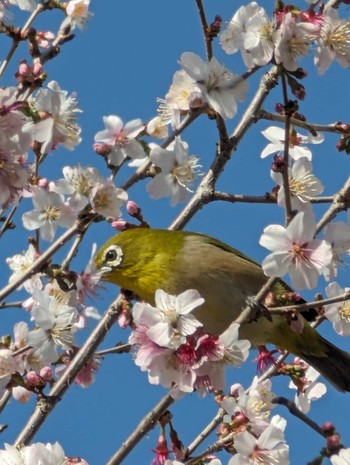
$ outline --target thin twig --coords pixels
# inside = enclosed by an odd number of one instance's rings
[[[107,349],[101,350],[95,353],[96,356],[103,356],[108,354],[123,353],[127,353],[131,351],[132,345],[128,343],[123,343],[125,344],[118,344],[117,346]]]
[[[223,417],[225,413],[226,412],[222,409],[220,408],[215,416],[210,422],[202,431],[192,442],[188,447],[187,450],[187,456],[191,456],[193,453],[204,440],[215,430],[222,420]]]
[[[6,406],[8,402],[11,398],[12,394],[10,390],[6,390],[2,396],[0,400],[0,413],[2,413],[2,412]]]
[[[318,223],[316,229],[316,235],[323,229],[324,229],[326,225],[334,219],[340,212],[345,211],[349,208],[350,204],[350,177],[349,177],[342,188],[334,195],[334,199],[332,204],[324,215]]]
[[[119,465],[124,459],[133,449],[138,442],[153,428],[159,419],[162,415],[175,401],[173,397],[168,393],[163,397],[149,413],[143,418],[130,436],[125,440],[120,448],[116,452],[109,460],[105,465]]]
[[[313,136],[317,136],[319,132],[326,132],[337,133],[341,134],[342,133],[339,128],[339,122],[333,123],[326,125],[318,124],[300,120],[292,117],[289,122],[294,126],[302,128],[308,130]],[[285,123],[287,117],[284,115],[275,114],[262,110],[260,111],[259,118],[262,119],[284,123]]]
[[[324,432],[320,426],[312,420],[300,410],[299,410],[294,402],[284,397],[280,396],[281,397],[276,397],[272,399],[272,403],[285,406],[293,416],[297,417],[319,434],[323,437],[327,437],[326,436]]]
[[[277,204],[277,199],[270,196],[269,192],[268,194],[261,196],[256,196],[240,194],[232,194],[224,192],[219,191],[215,191],[211,196],[210,201],[224,201],[232,203],[247,203],[270,204]],[[318,204],[329,203],[333,202],[334,196],[324,196],[322,197],[310,197],[309,199],[310,203],[314,204]]]
[[[207,60],[210,61],[213,56],[212,41],[212,40],[208,33],[208,24],[206,19],[205,12],[202,0],[196,0],[196,3],[200,20],[205,44]]]

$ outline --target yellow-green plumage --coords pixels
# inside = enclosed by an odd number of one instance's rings
[[[121,233],[107,241],[95,257],[96,267],[101,268],[107,267],[103,279],[135,293],[143,300],[153,304],[156,289],[162,289],[167,292],[176,295],[188,289],[196,289],[205,300],[204,304],[196,309],[193,313],[203,324],[205,329],[212,334],[220,334],[237,318],[246,303],[246,299],[255,295],[267,280],[259,265],[233,248],[209,236],[188,232],[134,228]],[[305,321],[302,333],[293,331],[287,319],[282,316],[273,316],[272,322],[263,317],[245,324],[240,327],[240,338],[249,339],[253,347],[272,343],[301,357],[310,363],[341,391],[350,391],[350,356],[334,346],[323,338]],[[122,253],[115,263],[108,258],[108,253],[116,249]]]

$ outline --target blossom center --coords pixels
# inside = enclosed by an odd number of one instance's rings
[[[329,32],[327,36],[325,41],[328,46],[332,49],[340,54],[345,56],[348,54],[350,45],[350,22],[347,21],[342,23],[332,31]]]
[[[184,186],[191,184],[194,180],[195,174],[196,163],[198,159],[195,157],[191,157],[184,163],[180,164],[176,164],[172,171],[172,175],[177,182]]]
[[[254,450],[253,451],[250,456],[254,465],[273,465],[277,464],[277,462],[268,452],[268,451],[260,449],[259,446],[255,446]]]
[[[342,320],[345,320],[345,322],[350,323],[350,301],[346,301],[342,306],[338,308],[339,314]]]
[[[58,219],[60,215],[60,211],[59,207],[50,205],[48,205],[43,211],[44,216],[47,221],[51,221],[54,222]]]
[[[126,134],[122,131],[115,135],[115,140],[116,144],[120,146],[120,147],[124,147],[129,144],[129,140]]]
[[[261,40],[270,41],[272,41],[273,37],[274,29],[273,25],[270,23],[266,23],[262,25],[261,26],[259,32],[259,36]]]

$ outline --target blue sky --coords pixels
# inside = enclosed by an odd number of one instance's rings
[[[146,121],[154,116],[157,108],[156,98],[165,95],[171,83],[173,74],[179,68],[178,59],[183,51],[192,51],[205,58],[204,44],[195,2],[187,0],[167,3],[163,0],[114,2],[103,0],[95,0],[90,7],[94,15],[83,34],[77,30],[75,39],[64,45],[59,56],[47,64],[48,80],[55,80],[68,92],[76,91],[83,112],[79,120],[83,130],[83,143],[73,152],[60,149],[50,155],[42,174],[53,180],[61,177],[62,166],[68,165],[93,165],[107,175],[103,160],[92,151],[93,135],[103,128],[102,116],[113,114],[120,116],[125,122],[137,117]],[[147,412],[165,392],[162,388],[148,385],[146,377],[133,363],[131,354],[106,356],[94,383],[88,390],[73,386],[34,439],[46,442],[59,441],[68,455],[84,457],[92,465],[103,465]],[[257,244],[264,227],[272,223],[283,223],[283,210],[273,205],[226,204],[218,203],[204,207],[185,229],[210,234],[229,243],[261,263],[267,252]],[[307,93],[306,100],[300,103],[300,110],[310,121],[323,124],[349,120],[349,72],[335,63],[323,77],[318,77],[311,59],[302,62],[309,74],[304,83]],[[259,158],[266,141],[260,133],[270,123],[262,121],[252,127],[227,166],[218,184],[220,190],[240,194],[262,195],[274,186],[269,174],[271,160]],[[349,175],[349,158],[336,150],[337,135],[327,134],[323,145],[312,147],[314,168],[325,187],[324,195],[330,195],[341,187]],[[216,406],[211,398],[200,399],[192,393],[178,402],[171,410],[174,415],[174,424],[184,444],[189,444],[216,412]],[[350,397],[329,388],[327,396],[315,404],[311,411],[312,418],[317,422],[333,421],[347,446],[350,442],[347,419],[350,413]],[[295,420],[283,409],[277,411],[288,419],[287,440],[291,447],[291,464],[305,463],[312,459],[323,445],[323,440],[305,426]],[[129,197],[141,205],[146,220],[154,227],[166,228],[182,209],[183,203],[171,209],[168,200],[152,201],[147,197],[145,180],[129,192]],[[190,144],[190,152],[200,157],[204,171],[214,157],[217,138],[214,123],[203,116],[182,136]],[[4,413],[1,422],[10,425],[2,435],[4,442],[12,442],[34,406],[33,402],[19,406],[13,400]],[[73,265],[76,272],[84,269],[94,241],[100,245],[115,232],[106,224],[97,224],[90,231]],[[150,433],[125,461],[125,465],[148,464],[152,459],[151,449],[156,445],[157,431]],[[227,22],[233,14],[236,3],[219,0],[205,3],[209,22],[218,14]],[[19,216],[13,241],[0,250],[2,260],[26,248],[27,234],[20,226]],[[228,371],[229,383],[240,382],[246,386],[255,373],[255,364],[248,361],[243,369]],[[213,49],[217,58],[235,72],[244,72],[240,55],[228,56],[223,54],[216,42]],[[102,314],[117,293],[117,287],[107,286],[93,302]],[[115,326],[103,344],[105,348],[127,339],[127,333]],[[12,310],[2,314],[8,332],[15,321],[26,318],[21,310]],[[49,12],[39,19],[40,28],[55,28],[61,15]],[[241,113],[256,89],[263,69],[249,81],[250,88],[247,101],[239,107]],[[281,88],[277,87],[266,103],[265,109],[273,110],[275,103],[282,100]],[[274,385],[277,393],[292,397],[294,393],[286,389],[288,379],[278,379]],[[344,348],[349,347],[348,341],[339,338],[325,326],[321,331]],[[344,285],[349,285],[349,270],[345,266],[339,281]],[[12,85],[14,68],[10,68],[4,79],[4,85]],[[238,120],[239,115],[227,123],[229,130],[233,129]],[[131,174],[132,170],[128,168],[119,177],[120,182]],[[14,63],[26,55],[22,47],[15,57]],[[10,44],[2,39],[2,57]],[[19,212],[32,209],[28,199]],[[1,277],[0,285],[7,283],[7,271]],[[322,206],[315,210],[319,218],[326,207]],[[228,454],[222,454],[222,463],[227,464]],[[318,291],[323,292],[325,284],[321,280]],[[306,298],[312,298],[313,293],[305,293]],[[271,1],[260,4],[267,8]],[[346,7],[344,16],[350,16]]]

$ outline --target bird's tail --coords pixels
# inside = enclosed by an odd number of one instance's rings
[[[318,371],[332,384],[340,391],[345,392],[350,390],[350,354],[338,348],[328,341],[320,336],[324,351],[325,356],[318,356],[307,354],[300,354],[301,357]]]

